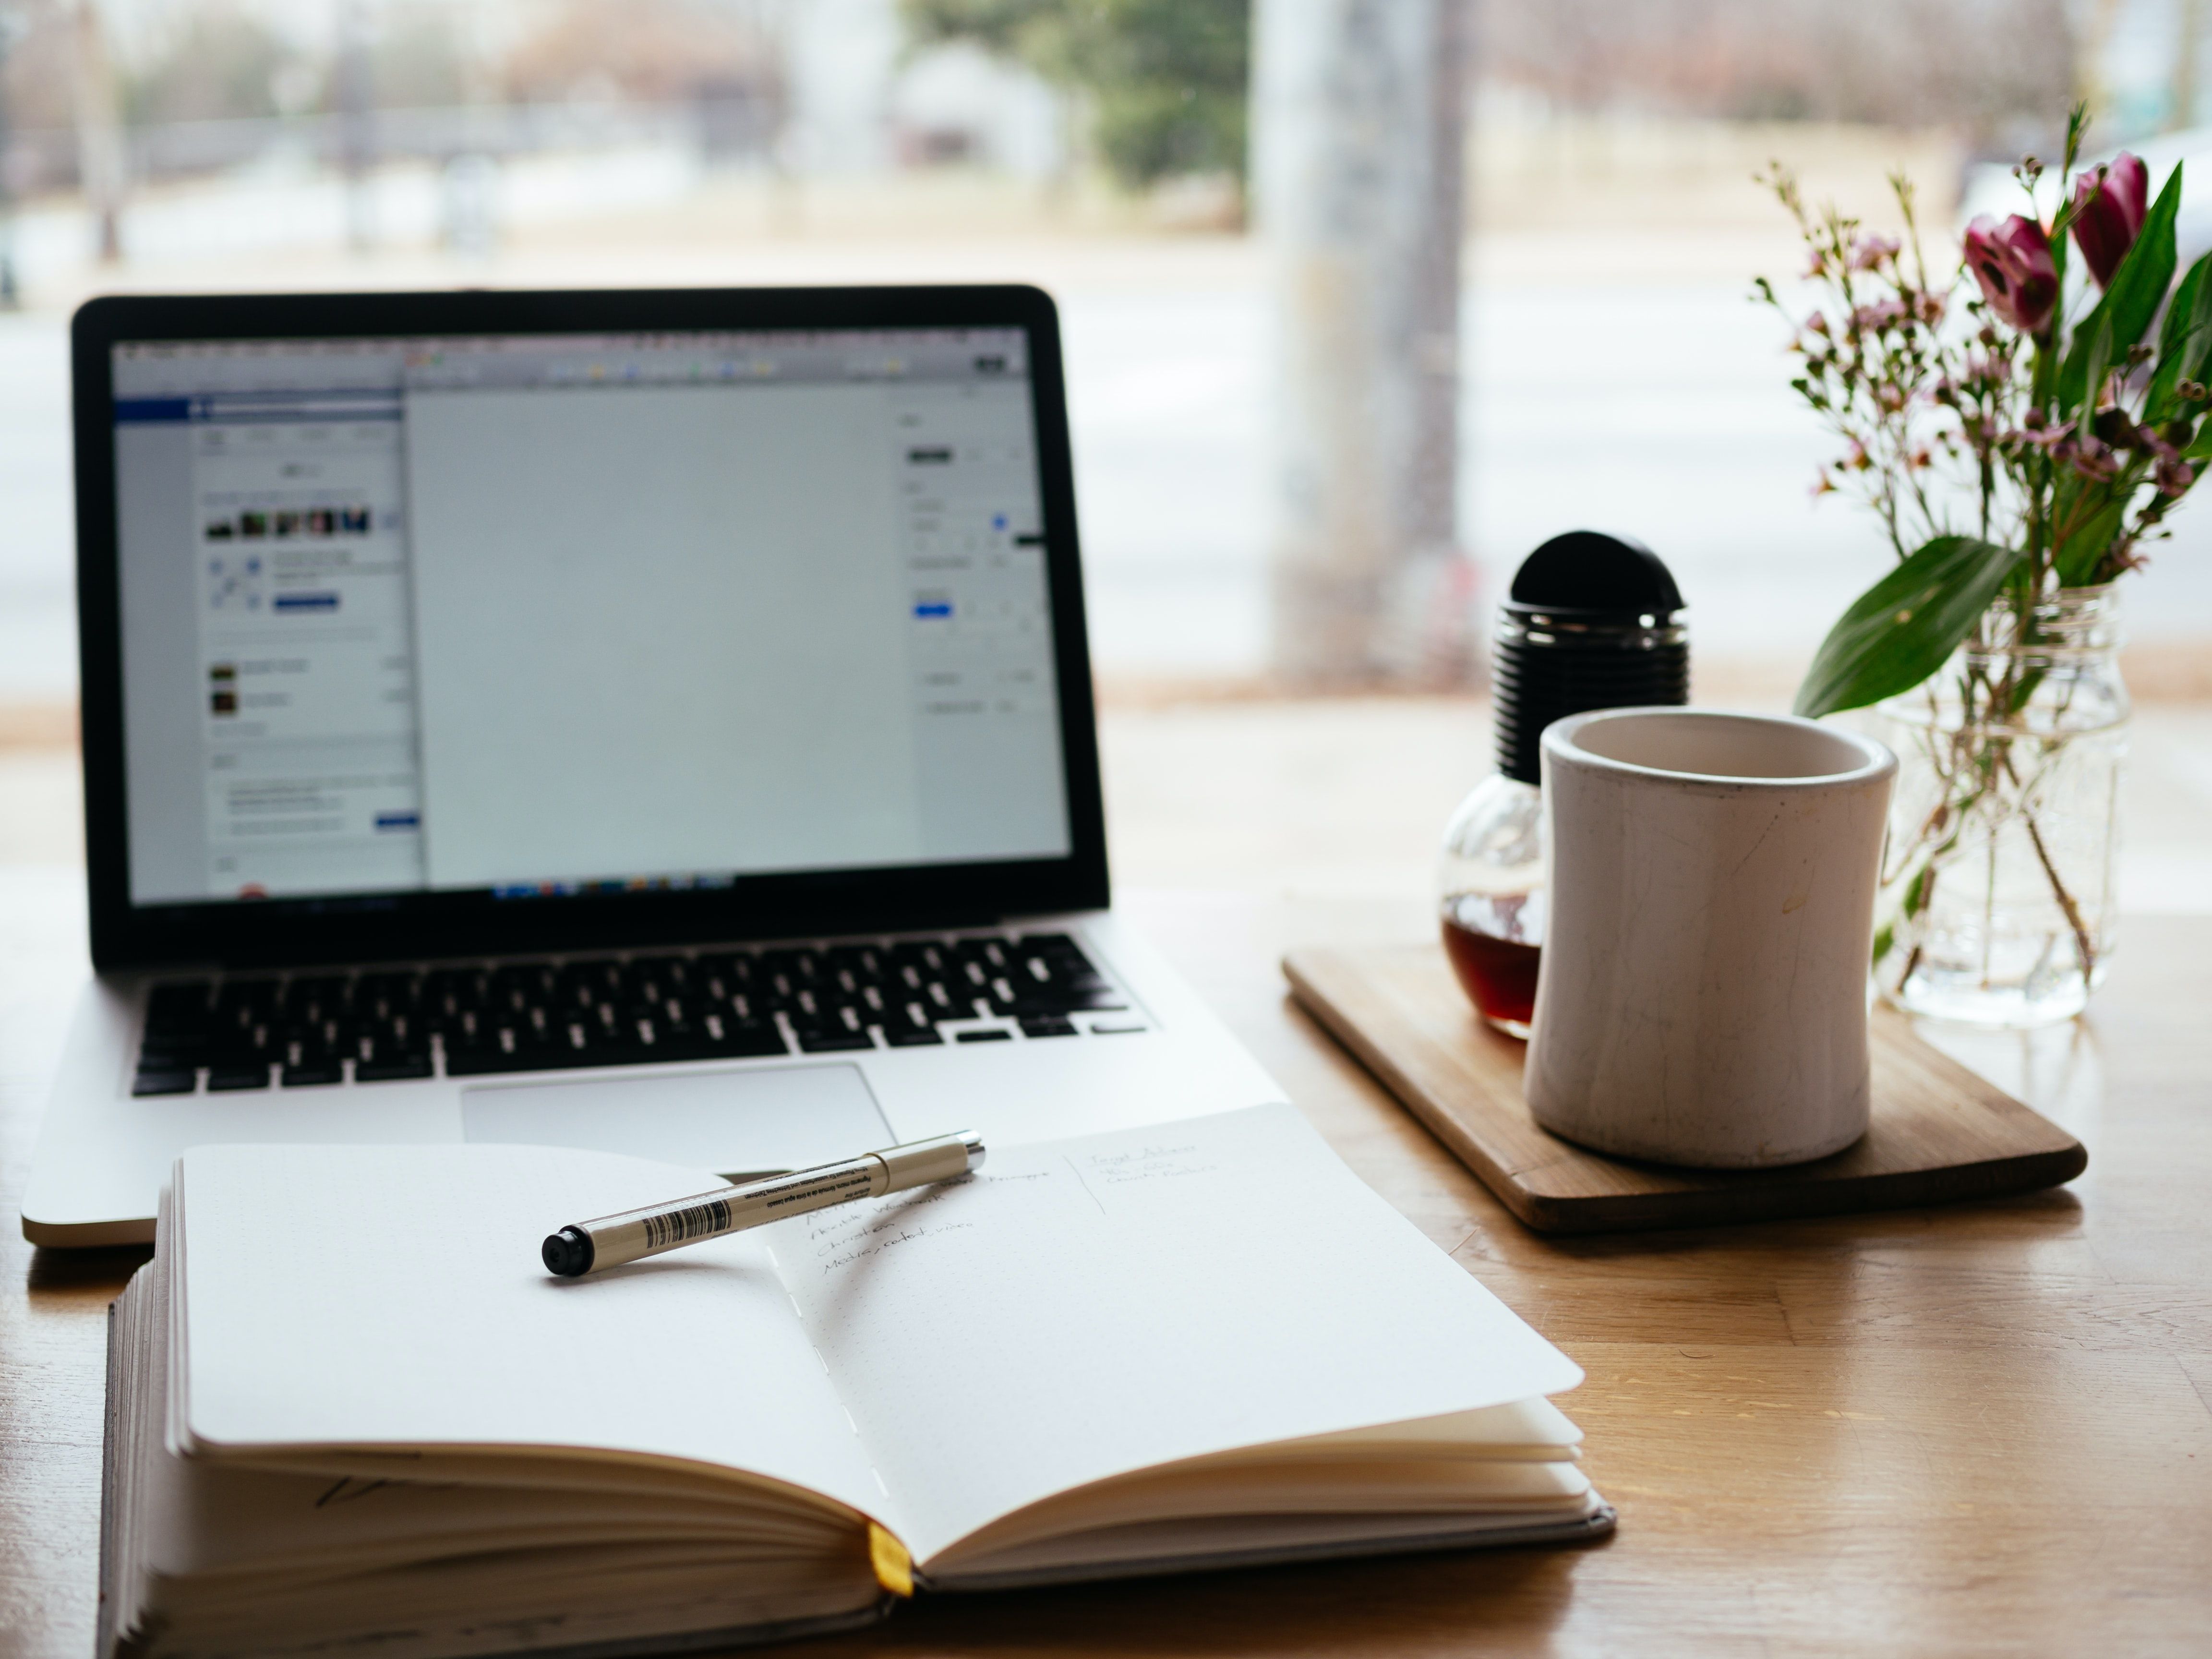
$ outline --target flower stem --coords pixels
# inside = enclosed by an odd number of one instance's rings
[[[2075,937],[2086,992],[2096,963],[2096,952],[2077,905],[2061,877],[2044,842],[2033,812],[2023,807],[2022,820],[2029,838]]]

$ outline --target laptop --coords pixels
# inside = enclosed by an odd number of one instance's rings
[[[22,1205],[24,1234],[42,1246],[149,1240],[158,1189],[180,1150],[218,1141],[519,1141],[616,1150],[735,1176],[793,1168],[957,1129],[1010,1142],[1166,1121],[1285,1097],[1178,976],[1111,910],[1056,313],[1042,291],[1016,287],[100,298],[77,313],[73,343],[91,978],[76,1008]]]

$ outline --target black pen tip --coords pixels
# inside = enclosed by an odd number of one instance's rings
[[[591,1239],[574,1226],[569,1226],[547,1237],[544,1242],[541,1253],[544,1266],[554,1275],[562,1277],[578,1277],[588,1272],[593,1262],[595,1253]]]

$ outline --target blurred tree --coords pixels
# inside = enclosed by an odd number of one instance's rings
[[[288,43],[269,26],[231,5],[214,3],[185,9],[178,32],[153,53],[142,58],[143,68],[123,77],[121,100],[124,119],[131,125],[197,120],[264,117],[278,112],[274,89],[277,76],[295,55]]]
[[[1744,119],[1808,119],[1961,129],[1978,147],[2003,150],[2021,130],[2059,120],[2076,83],[2074,14],[2082,9],[2066,0],[1491,0],[1481,8],[1480,57],[1487,76],[1539,89],[1577,108],[1630,106],[1682,114]]]
[[[1467,683],[1479,658],[1474,569],[1458,544],[1458,410],[1468,24],[1468,0],[1257,0],[1253,103],[1255,192],[1273,300],[1270,544],[1273,668],[1286,680],[1315,687]]]
[[[682,102],[738,88],[781,110],[786,98],[781,48],[771,28],[748,9],[700,3],[698,0],[568,0],[509,54],[505,70],[509,94],[526,101],[558,101],[580,97],[618,97],[648,102]]]
[[[74,106],[75,21],[72,8],[63,0],[17,0],[5,7],[9,43],[4,65],[0,67],[0,98],[5,98],[10,129],[16,132],[66,130],[72,124]],[[48,182],[43,179],[15,179],[18,187],[35,188]]]
[[[386,108],[422,108],[451,106],[466,102],[467,55],[449,8],[417,7],[388,12],[370,50],[370,79],[375,104]]]
[[[964,40],[1019,62],[1056,85],[1084,94],[1090,106],[1091,138],[1113,175],[1127,186],[1141,187],[1176,173],[1227,173],[1244,178],[1251,0],[901,0],[901,9],[914,40],[925,45]]]

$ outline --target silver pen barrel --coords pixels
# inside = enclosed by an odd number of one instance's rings
[[[664,1253],[691,1243],[860,1199],[881,1196],[963,1175],[981,1166],[987,1153],[980,1136],[972,1131],[902,1145],[821,1166],[720,1188],[564,1227],[544,1240],[541,1254],[546,1267],[558,1277],[577,1277]]]

